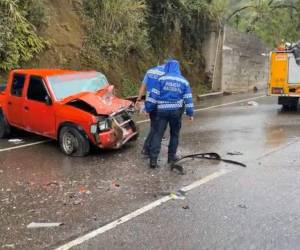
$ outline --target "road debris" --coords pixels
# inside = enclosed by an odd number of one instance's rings
[[[120,188],[120,184],[115,180],[112,181],[112,186],[116,188]]]
[[[49,182],[45,185],[48,186],[59,186],[59,183],[55,181],[51,181],[53,182]]]
[[[60,222],[58,223],[40,223],[32,222],[26,226],[28,227],[26,228],[32,229],[39,228],[43,228],[58,227],[64,225],[64,224]]]
[[[250,101],[246,104],[248,104],[248,106],[258,106],[258,103],[254,101]]]
[[[224,96],[228,96],[233,94],[233,92],[228,91],[224,91],[223,94]]]
[[[8,142],[15,144],[20,144],[24,143],[24,140],[22,139],[9,139]]]
[[[171,164],[171,169],[174,168],[180,169],[181,166],[182,170],[184,168],[180,165],[178,165],[178,162],[182,161],[183,159],[187,159],[189,158],[193,160],[196,159],[205,159],[210,160],[223,161],[223,162],[232,164],[237,165],[243,167],[247,167],[246,165],[240,162],[235,161],[227,159],[223,159],[219,154],[215,153],[200,153],[198,154],[194,154],[183,156]]]
[[[79,192],[81,194],[91,194],[91,191],[88,190],[84,187],[80,187]]]
[[[235,156],[242,155],[243,155],[243,153],[236,151],[232,152],[228,152],[227,155]]]
[[[186,192],[184,192],[180,190],[179,191],[170,193],[171,198],[175,200],[185,200],[186,198]]]
[[[188,205],[184,205],[183,207],[182,205],[182,209],[187,210],[191,209],[190,208]]]
[[[77,199],[73,201],[73,205],[80,205],[82,201],[81,199]]]
[[[13,244],[6,244],[1,247],[4,249],[6,249],[4,248],[8,249],[6,248],[15,249],[15,245]]]
[[[171,164],[170,167],[171,171],[175,171],[174,170],[180,175],[185,175],[186,174],[182,166],[181,166],[177,164]]]
[[[241,204],[240,204],[239,203],[238,207],[245,209],[249,208],[245,205]]]

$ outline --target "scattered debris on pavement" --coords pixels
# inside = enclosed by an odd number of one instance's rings
[[[182,205],[182,209],[187,210],[191,209],[190,208],[188,205],[184,205],[183,207]]]
[[[50,181],[52,182],[49,182],[45,185],[48,186],[59,186],[59,183],[55,181]]]
[[[185,175],[186,174],[182,166],[181,166],[177,164],[171,164],[170,168],[172,172],[173,171],[175,170],[179,175]]]
[[[81,199],[77,199],[73,201],[73,205],[79,205],[83,202],[82,201]]]
[[[112,181],[112,186],[116,188],[120,188],[120,184],[115,180]]]
[[[15,245],[13,244],[6,244],[2,246],[3,249],[7,248],[6,249],[10,248],[11,249],[15,249]]]
[[[223,161],[223,162],[232,164],[237,165],[243,167],[247,167],[246,165],[240,162],[235,161],[228,159],[223,159],[219,154],[211,152],[212,153],[206,153],[194,154],[183,156],[171,164],[171,171],[173,168],[177,168],[177,170],[180,170],[182,167],[182,171],[184,170],[182,166],[177,163],[181,161],[184,159],[188,159],[188,158],[193,160],[196,159],[203,159],[212,160]]]
[[[248,104],[248,106],[258,106],[258,103],[254,101],[250,101],[246,104]]]
[[[28,227],[26,228],[32,229],[39,228],[43,228],[58,227],[64,225],[64,224],[60,222],[58,223],[40,223],[32,222],[26,226]]]
[[[84,187],[80,187],[79,192],[81,194],[85,194],[83,193],[87,194],[91,194],[91,191],[88,190]]]
[[[24,143],[24,140],[22,139],[9,139],[8,142],[15,144],[20,144]]]
[[[249,208],[247,206],[243,204],[239,204],[238,207],[245,209]]]
[[[172,199],[177,200],[185,200],[186,198],[186,192],[184,192],[180,190],[176,192],[172,192],[170,195]]]
[[[223,94],[225,96],[232,95],[234,93],[229,91],[224,91]]]
[[[236,151],[232,151],[234,152],[228,152],[227,155],[235,156],[242,155],[243,155],[243,153]]]

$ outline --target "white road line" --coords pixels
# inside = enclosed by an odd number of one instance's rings
[[[137,210],[118,219],[89,233],[78,238],[55,249],[56,250],[67,250],[79,245],[87,241],[112,229],[133,219],[138,216],[143,214],[173,199],[170,195],[168,195],[149,204]],[[223,169],[216,172],[181,189],[181,190],[186,192],[196,188],[215,179],[224,175],[232,171]]]
[[[29,147],[36,145],[43,144],[48,142],[51,140],[42,140],[44,141],[40,141],[32,143],[25,144],[17,146],[9,147],[8,148],[0,149],[0,152],[3,152],[17,149]]]
[[[299,138],[295,137],[297,138],[293,138],[292,141],[289,142],[278,147],[274,149],[270,150],[258,158],[256,159],[259,160],[260,160],[272,154],[282,150],[290,146],[299,142],[300,141]]]
[[[216,105],[204,108],[196,109],[193,111],[197,112],[213,109],[215,108],[227,106],[235,104],[242,103],[248,101],[259,99],[265,97],[266,97],[266,95],[262,95],[260,96],[254,97],[246,99],[243,99],[241,100],[228,103],[220,104],[221,105]],[[145,123],[151,121],[149,119],[145,120],[138,121],[135,123],[140,124]]]

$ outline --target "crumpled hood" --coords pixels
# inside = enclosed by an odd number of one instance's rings
[[[107,91],[102,91],[98,93],[85,92],[71,97],[70,97],[65,100],[64,104],[66,104],[75,100],[80,100],[88,104],[96,110],[97,114],[102,115],[109,115],[123,109],[129,108],[129,106],[133,103],[130,101],[118,98]]]
[[[179,62],[176,60],[170,60],[168,61],[167,62],[165,68],[165,73],[168,74],[181,75],[180,66]]]

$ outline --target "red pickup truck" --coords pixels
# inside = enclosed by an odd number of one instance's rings
[[[75,156],[83,156],[88,155],[91,143],[101,148],[119,148],[129,141],[135,140],[138,136],[137,127],[128,112],[133,106],[132,102],[118,98],[113,93],[113,86],[109,84],[105,76],[98,72],[86,72],[52,69],[22,69],[11,71],[6,87],[0,94],[0,139],[9,135],[11,126],[54,139],[59,141],[61,149],[65,154]]]

